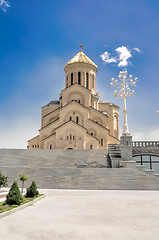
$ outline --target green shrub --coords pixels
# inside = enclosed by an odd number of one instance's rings
[[[7,196],[6,197],[6,203],[10,205],[17,204],[15,205],[19,205],[22,199],[22,196],[19,189],[18,185],[16,181],[15,180],[11,187]]]
[[[3,186],[4,187],[8,186],[7,181],[8,183],[8,176],[5,176],[0,173],[0,188]]]
[[[29,188],[27,188],[26,197],[33,197],[38,195],[39,193],[37,189],[37,186],[34,180]]]

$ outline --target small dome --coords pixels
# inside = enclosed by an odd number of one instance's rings
[[[92,65],[96,67],[97,69],[97,65],[91,60],[89,60],[91,59],[87,57],[82,51],[82,50],[77,54],[67,63],[65,67],[73,63],[79,63],[77,62],[82,63],[80,62],[85,63],[87,63]]]

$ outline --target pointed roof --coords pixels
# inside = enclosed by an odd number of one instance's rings
[[[77,54],[67,63],[65,67],[68,65],[72,64],[73,63],[81,63],[81,62],[90,64],[96,67],[97,69],[97,65],[89,58],[82,52],[82,48],[78,54]]]

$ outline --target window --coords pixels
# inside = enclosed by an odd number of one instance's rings
[[[101,139],[101,146],[103,146],[103,139]]]
[[[70,120],[72,120],[72,117],[70,115]]]
[[[78,72],[78,84],[81,84],[81,72]]]
[[[86,88],[90,87],[88,85],[88,73],[86,73]]]
[[[76,117],[76,121],[78,124],[79,120],[79,117]]]
[[[91,136],[93,136],[93,132],[91,132]]]
[[[90,149],[92,150],[92,145],[90,145]]]
[[[79,102],[80,104],[80,99]]]
[[[50,149],[52,149],[52,145],[50,145]]]
[[[68,87],[68,75],[66,78],[66,87]]]
[[[73,137],[73,141],[75,139],[74,135]]]
[[[72,140],[72,135],[70,133],[70,140]]]
[[[71,73],[71,85],[73,85],[73,73]]]
[[[69,138],[69,136],[67,136],[67,141]]]
[[[94,88],[94,75],[92,75],[92,88]]]

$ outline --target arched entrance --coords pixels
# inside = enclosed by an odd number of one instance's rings
[[[70,150],[72,150],[76,148],[72,145],[69,145],[65,147],[65,149]]]

